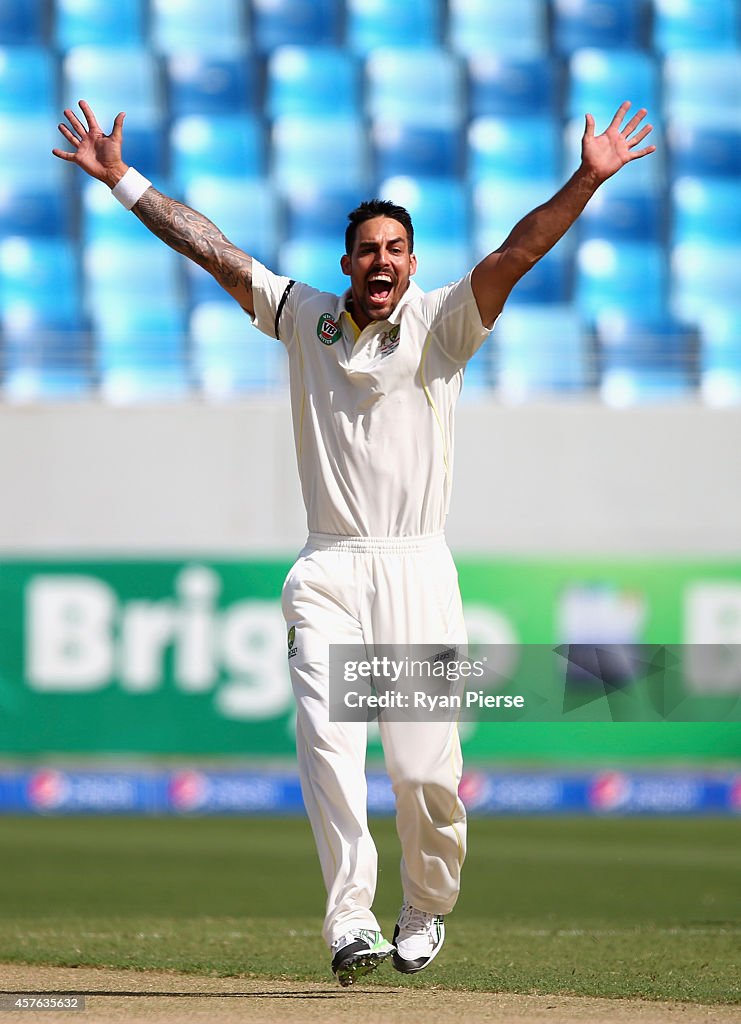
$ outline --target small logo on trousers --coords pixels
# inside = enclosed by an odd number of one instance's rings
[[[289,659],[297,655],[298,649],[295,645],[295,638],[296,630],[295,626],[291,626],[288,631],[287,639],[288,647],[288,657]]]

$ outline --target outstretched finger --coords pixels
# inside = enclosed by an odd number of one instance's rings
[[[616,112],[609,126],[618,128],[631,105],[630,101],[625,100],[620,106]]]
[[[650,154],[656,151],[656,145],[651,145],[639,150],[630,153],[628,160],[635,160]]]
[[[61,159],[68,161],[74,161],[76,157],[76,153],[72,153],[56,148],[52,149],[52,154]]]
[[[58,129],[68,142],[77,148],[80,144],[80,140],[73,133],[64,123],[59,123]]]
[[[646,138],[646,137],[653,129],[653,125],[647,123],[628,143],[628,148],[632,149]]]
[[[120,112],[115,118],[111,137],[118,142],[122,141],[123,124],[125,117],[125,112]]]
[[[89,104],[84,100],[79,100],[79,106],[84,115],[90,131],[96,131],[101,132],[100,126],[98,124],[94,114]]]
[[[87,129],[82,124],[74,112],[74,111],[68,108],[64,110],[64,114],[72,127],[78,134],[81,138],[87,134]]]
[[[585,137],[590,138],[594,136],[595,128],[595,123],[593,115],[588,112],[585,116]]]
[[[637,127],[646,115],[647,111],[646,108],[641,108],[632,117],[622,130],[622,134],[627,138]]]

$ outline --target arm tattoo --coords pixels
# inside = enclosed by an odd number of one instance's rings
[[[135,205],[133,211],[145,226],[174,250],[186,256],[211,273],[222,286],[228,289],[244,289],[251,294],[252,284],[252,258],[232,244],[210,220],[198,212],[150,187]]]

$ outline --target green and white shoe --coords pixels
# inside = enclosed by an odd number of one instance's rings
[[[331,949],[333,954],[332,969],[342,987],[352,986],[359,979],[373,971],[394,952],[394,947],[384,939],[380,931],[365,929],[357,929],[346,934],[332,944]]]
[[[407,974],[416,973],[427,967],[442,947],[445,936],[444,918],[440,915],[433,915],[415,908],[405,901],[401,909],[393,938],[395,948],[393,956],[393,965],[397,971]]]

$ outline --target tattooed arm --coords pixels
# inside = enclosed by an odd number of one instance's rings
[[[198,212],[150,187],[135,204],[133,211],[146,227],[176,251],[188,257],[212,274],[219,284],[250,314],[254,313],[252,286],[252,258],[234,246],[210,220]],[[70,108],[63,111],[70,125],[62,123],[58,126],[62,136],[75,148],[72,153],[57,148],[52,151],[56,157],[78,164],[86,173],[114,188],[128,169],[121,156],[124,113],[117,115],[111,134],[107,136],[103,133],[89,105],[84,101],[79,103],[87,124],[86,128]]]
[[[212,274],[216,280],[248,312],[254,316],[252,286],[252,258],[233,245],[209,219],[185,205],[162,194],[151,186],[133,207],[133,211],[146,227],[176,251],[188,257]]]

